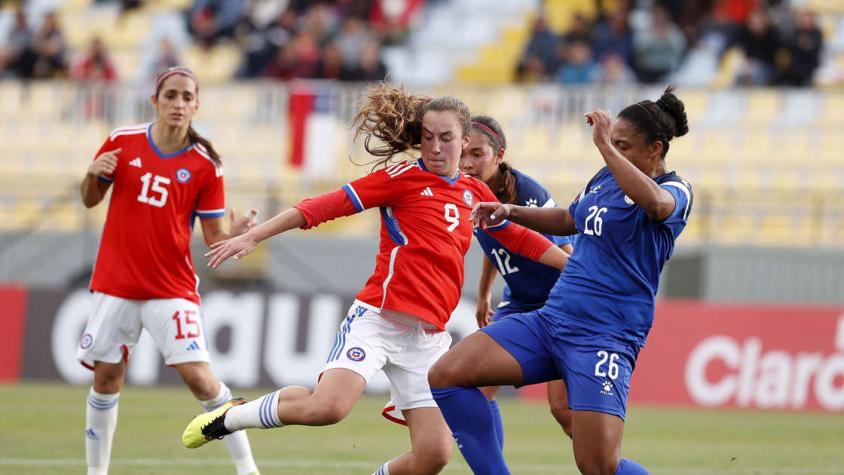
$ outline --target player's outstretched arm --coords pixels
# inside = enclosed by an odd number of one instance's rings
[[[209,258],[208,267],[215,268],[230,257],[238,259],[251,253],[260,242],[279,233],[304,226],[306,221],[302,213],[296,208],[290,208],[278,214],[266,222],[254,227],[244,234],[233,238],[220,241],[211,245],[211,250],[204,256]]]
[[[495,226],[506,220],[513,222],[543,234],[565,236],[577,233],[573,218],[566,208],[549,208],[527,207],[495,202],[481,202],[476,205],[472,213],[475,224],[487,227]]]
[[[256,225],[256,219],[258,215],[258,209],[252,208],[242,216],[238,217],[233,209],[229,210],[230,225],[227,233],[223,228],[223,218],[201,218],[201,225],[204,239],[206,244],[210,246],[215,243],[223,240],[238,236],[243,234]]]

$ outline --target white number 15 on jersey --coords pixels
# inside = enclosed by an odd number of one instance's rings
[[[163,207],[166,202],[168,195],[168,189],[163,185],[168,185],[172,182],[169,178],[153,174],[149,172],[139,177],[143,184],[141,192],[137,197],[138,201],[157,207]]]

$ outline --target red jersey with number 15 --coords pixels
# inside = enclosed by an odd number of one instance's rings
[[[171,154],[161,154],[151,139],[151,124],[116,129],[95,155],[120,148],[117,165],[112,177],[99,179],[113,184],[111,198],[90,289],[123,298],[138,300],[165,298],[183,298],[199,303],[198,280],[194,270],[189,247],[194,217],[213,218],[224,216],[225,211],[222,169],[215,164],[201,144],[194,144]]]

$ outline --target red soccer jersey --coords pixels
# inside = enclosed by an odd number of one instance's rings
[[[356,298],[373,306],[412,314],[443,329],[459,300],[464,277],[464,258],[473,237],[473,224],[469,217],[474,204],[480,201],[497,201],[490,189],[481,181],[459,172],[453,180],[426,171],[421,160],[396,164],[344,185],[343,189],[358,212],[368,208],[379,207],[381,214],[380,249],[376,259],[376,270]]]
[[[170,154],[162,154],[151,140],[151,123],[114,130],[95,156],[121,147],[118,162],[111,180],[99,179],[113,183],[110,204],[91,283],[91,290],[129,299],[183,298],[199,303],[198,280],[194,271],[189,245],[194,217],[220,217],[225,214],[224,193],[222,170],[210,158],[206,150],[199,143]]]

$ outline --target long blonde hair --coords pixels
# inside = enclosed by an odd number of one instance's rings
[[[453,111],[460,122],[464,137],[471,131],[471,115],[467,106],[458,97],[444,96],[435,98],[413,95],[402,86],[397,86],[382,82],[367,89],[363,104],[353,120],[352,126],[355,130],[355,140],[364,135],[364,147],[368,153],[376,157],[373,168],[387,164],[393,156],[411,150],[418,150],[421,143],[422,119],[427,111]],[[373,138],[380,143],[373,142]]]

